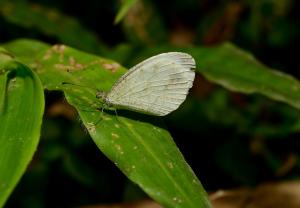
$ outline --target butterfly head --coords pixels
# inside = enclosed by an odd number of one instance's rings
[[[102,91],[98,91],[96,94],[96,98],[101,99],[105,101],[106,97],[107,97],[107,93],[106,93]]]
[[[96,94],[96,98],[101,99],[103,108],[108,108],[112,107],[112,105],[109,100],[107,96],[107,93],[102,91],[98,91]]]
[[[96,98],[99,99],[101,99],[103,103],[107,104],[108,105],[109,105],[109,101],[107,95],[107,93],[102,91],[98,91],[96,94]]]

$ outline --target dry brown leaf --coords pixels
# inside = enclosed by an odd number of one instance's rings
[[[264,184],[252,189],[248,188],[242,188],[230,190],[220,190],[210,195],[210,199],[214,208],[300,208],[300,181],[287,181],[289,182],[269,183]]]

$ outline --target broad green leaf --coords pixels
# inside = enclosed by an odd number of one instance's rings
[[[290,75],[284,73],[270,68],[264,65],[254,58],[254,56],[228,43],[226,43],[219,46],[197,50],[191,50],[191,54],[197,59],[197,71],[203,74],[210,81],[217,83],[230,90],[245,93],[257,93],[262,94],[272,99],[284,102],[296,108],[300,109],[300,82],[295,78]]]
[[[12,59],[8,60],[3,58],[3,53],[0,52],[0,101],[1,105],[0,118],[1,123],[0,128],[0,206],[1,208],[23,174],[35,151],[39,140],[42,117],[44,109],[44,102],[43,89],[39,79],[28,67]]]
[[[103,153],[117,165],[126,176],[136,183],[148,194],[154,199],[166,207],[193,208],[210,207],[206,194],[201,184],[191,169],[185,161],[183,157],[173,141],[169,133],[164,129],[160,119],[124,111],[119,111],[117,117],[113,112],[105,111],[102,116],[98,109],[102,106],[95,96],[98,88],[107,92],[114,83],[126,70],[114,61],[109,60],[85,53],[79,51],[63,45],[56,45],[51,48],[39,54],[37,59],[39,64],[36,64],[36,71],[39,75],[45,88],[49,90],[63,90],[68,101],[77,109],[84,124],[96,144]],[[61,84],[64,82],[68,82],[73,84]],[[76,84],[81,86],[71,85]]]
[[[130,8],[138,1],[136,0],[123,0],[121,4],[121,8],[119,10],[115,19],[115,22],[116,24],[120,22],[124,17],[127,13]]]

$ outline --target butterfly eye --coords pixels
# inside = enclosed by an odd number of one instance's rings
[[[96,98],[97,98],[100,99],[98,98],[105,99],[106,95],[106,93],[101,91],[98,91],[96,94]]]

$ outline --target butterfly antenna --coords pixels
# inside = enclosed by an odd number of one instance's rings
[[[62,85],[71,85],[81,87],[92,89],[96,90],[97,91],[101,91],[99,89],[88,86],[81,85],[67,82],[62,82]]]

